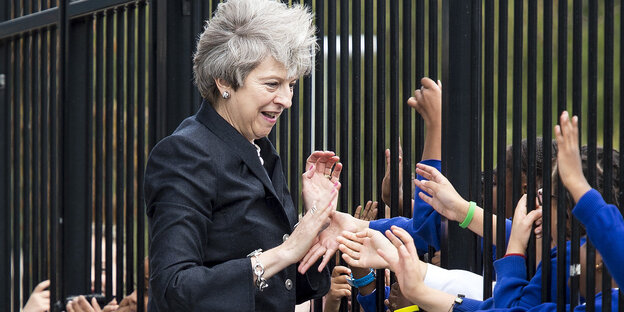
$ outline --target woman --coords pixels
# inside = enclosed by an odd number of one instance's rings
[[[295,263],[302,259],[335,210],[340,164],[332,152],[315,152],[309,158],[303,178],[303,203],[307,213],[300,221],[290,197],[280,159],[267,137],[283,111],[291,106],[293,87],[299,76],[310,72],[316,46],[311,14],[304,7],[290,7],[277,1],[265,0],[231,0],[220,4],[212,19],[208,21],[198,43],[194,61],[195,81],[204,100],[197,114],[184,120],[173,134],[161,141],[152,151],[146,168],[145,195],[151,235],[150,262],[149,311],[293,311],[296,303],[320,297],[329,290],[330,276],[327,270],[298,274]]]

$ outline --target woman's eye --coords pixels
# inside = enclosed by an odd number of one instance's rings
[[[276,82],[269,82],[265,84],[268,86],[274,88],[278,86],[278,83]]]

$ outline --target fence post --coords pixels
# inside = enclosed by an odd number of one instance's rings
[[[92,208],[88,206],[87,195],[91,190],[87,189],[87,171],[92,169],[87,167],[89,154],[91,150],[87,143],[87,135],[91,134],[87,119],[88,105],[92,105],[92,100],[87,98],[87,92],[91,78],[88,74],[88,68],[87,63],[90,44],[87,40],[89,26],[85,19],[79,19],[71,22],[71,27],[67,30],[71,41],[66,47],[67,51],[61,51],[61,58],[67,54],[73,65],[67,67],[67,79],[63,80],[66,92],[65,102],[61,102],[63,115],[62,133],[63,139],[61,143],[62,151],[63,173],[61,178],[62,192],[61,211],[62,225],[62,273],[61,277],[63,286],[60,293],[62,296],[85,294],[90,290],[90,270],[87,266],[87,260],[90,254],[91,238],[85,233],[91,233],[86,229],[91,225],[91,221],[87,219],[87,210]]]
[[[442,168],[443,172],[461,196],[468,200],[471,187],[470,168],[474,161],[471,147],[479,142],[479,137],[474,137],[470,128],[480,124],[476,120],[472,120],[472,105],[479,105],[475,98],[471,84],[466,82],[471,81],[479,69],[472,64],[475,52],[472,48],[472,41],[480,38],[473,38],[472,27],[473,14],[480,14],[473,7],[471,1],[459,0],[443,1],[443,17],[442,75],[444,83],[442,116],[443,122]],[[442,266],[451,269],[459,269],[476,270],[476,244],[475,240],[468,230],[461,229],[456,222],[451,222],[444,220],[442,224],[442,255],[441,262]]]
[[[198,34],[193,34],[191,6],[186,1],[166,1],[150,2],[154,7],[155,24],[153,27],[157,50],[156,55],[156,108],[154,112],[156,121],[155,127],[157,132],[155,136],[156,142],[172,132],[181,121],[196,111],[201,103],[193,103],[193,93],[197,91],[193,83],[192,59]]]
[[[10,133],[11,118],[9,108],[9,101],[7,89],[7,85],[9,62],[9,41],[4,41],[0,46],[0,114],[2,117],[0,128],[0,144],[3,148],[0,152],[0,165],[4,173],[0,177],[0,218],[2,224],[0,232],[0,310],[10,311],[11,294],[10,257],[11,253],[10,248],[10,203],[9,199],[10,173],[10,141],[9,137]],[[0,20],[4,20],[4,10],[0,15]]]

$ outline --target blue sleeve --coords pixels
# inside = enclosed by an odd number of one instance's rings
[[[620,287],[624,287],[624,267],[620,264],[624,257],[624,220],[617,207],[606,203],[598,191],[592,189],[582,196],[576,205],[572,212],[586,227],[588,237],[602,256],[604,262],[616,282]]]
[[[440,245],[439,241],[440,225],[440,215],[427,203],[422,200],[418,195],[421,190],[416,186],[414,197],[413,218],[397,217],[386,219],[376,220],[370,221],[369,228],[377,230],[383,233],[393,225],[405,229],[413,237],[416,247],[420,253],[426,253],[430,245],[439,251]],[[441,160],[424,160],[419,163],[435,167],[439,171],[441,168]],[[424,177],[418,175],[416,179],[424,180]]]
[[[372,293],[368,295],[364,295],[358,294],[357,296],[357,300],[360,305],[365,312],[373,312],[377,310],[376,307],[376,288]],[[384,298],[388,298],[390,290],[390,286],[385,286],[385,294]],[[386,311],[389,308],[385,307]]]
[[[493,295],[495,299],[495,308],[502,308],[521,307],[528,309],[541,303],[541,270],[539,270],[531,281],[527,280],[526,265],[526,261],[524,257],[511,255],[500,259],[494,262],[494,264],[497,274],[497,283]]]

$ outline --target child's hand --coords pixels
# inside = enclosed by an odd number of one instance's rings
[[[418,194],[422,200],[431,205],[436,211],[450,220],[461,222],[466,217],[469,207],[469,203],[460,196],[451,184],[436,168],[418,163],[416,172],[429,181],[414,180],[416,186],[431,195],[429,196],[422,192]]]
[[[385,157],[386,167],[384,176],[382,182],[382,199],[387,205],[392,206],[391,199],[391,178],[390,180],[391,163],[390,165],[391,160],[390,158],[391,154],[389,149],[385,149]],[[399,198],[399,204],[402,210],[403,197],[402,186],[403,169],[402,160],[403,155],[401,144],[399,138],[399,151],[398,166]]]
[[[374,220],[377,218],[378,208],[378,202],[376,201],[368,201],[366,204],[364,209],[363,210],[361,205],[358,205],[354,214],[354,217],[361,220],[368,221]]]
[[[391,270],[395,272],[402,293],[410,302],[417,302],[417,299],[421,293],[424,284],[423,280],[425,275],[422,264],[418,256],[417,251],[412,238],[408,232],[401,228],[392,225],[392,232],[386,230],[386,235],[398,251],[398,257],[387,254],[385,250],[378,249],[378,252],[389,264]]]
[[[558,146],[557,163],[559,176],[562,182],[571,194],[576,202],[588,191],[592,188],[583,175],[582,166],[579,149],[578,130],[578,116],[573,116],[571,121],[568,112],[564,111],[560,117],[560,125],[555,126],[555,135]]]
[[[50,280],[45,280],[40,283],[35,287],[22,311],[25,312],[41,312],[50,310],[50,291],[46,289],[50,286]]]
[[[379,269],[388,267],[388,263],[377,252],[378,249],[383,249],[389,257],[398,257],[396,249],[388,239],[387,239],[378,231],[370,229],[366,229],[363,231],[356,233],[345,231],[337,239],[343,259],[352,267],[369,268]]]
[[[425,77],[421,79],[422,87],[414,91],[414,96],[409,98],[407,102],[409,106],[415,108],[417,111],[423,118],[428,129],[435,126],[441,126],[441,83],[439,80],[437,84],[432,79]]]
[[[542,209],[540,208],[532,211],[527,214],[527,196],[526,194],[522,196],[517,205],[514,215],[510,238],[507,250],[507,254],[525,254],[528,242],[531,232],[533,224],[542,216]]]
[[[339,302],[341,298],[347,296],[351,296],[351,286],[347,282],[347,277],[352,271],[348,268],[344,266],[336,265],[332,271],[331,282],[331,286],[326,298],[326,300],[330,301]]]

